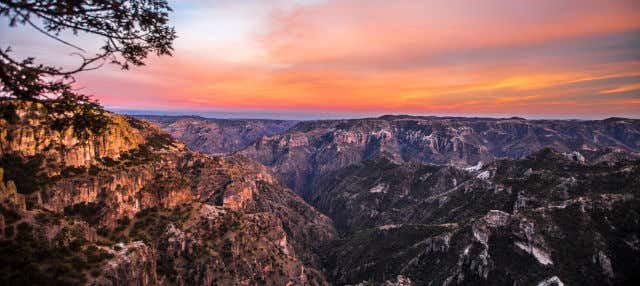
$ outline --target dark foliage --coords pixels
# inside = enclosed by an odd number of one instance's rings
[[[154,133],[146,138],[147,140],[147,145],[154,148],[159,149],[165,148],[166,147],[175,143],[175,141],[169,134],[163,133]]]
[[[86,221],[92,225],[96,225],[100,219],[106,206],[104,202],[97,203],[93,202],[87,203],[81,203],[70,206],[64,207],[64,214],[68,216],[76,216],[81,218]]]
[[[168,26],[168,14],[171,10],[166,0],[147,1],[143,0],[116,1],[112,0],[73,1],[61,0],[0,0],[0,15],[8,17],[10,26],[21,24],[29,26],[59,42],[85,53],[83,49],[63,40],[60,36],[61,32],[69,31],[74,34],[83,33],[100,37],[104,40],[104,44],[96,55],[88,57],[78,53],[82,61],[76,69],[66,71],[58,68],[41,65],[35,65],[32,58],[20,62],[10,57],[6,49],[0,53],[3,66],[15,67],[19,70],[26,70],[33,71],[31,79],[25,82],[25,87],[35,83],[33,87],[42,88],[39,84],[41,75],[68,76],[80,71],[95,68],[106,61],[116,64],[126,69],[131,65],[143,65],[146,57],[151,53],[158,55],[170,55],[173,49],[172,42],[176,37],[173,27]],[[16,77],[11,82],[19,84]],[[57,88],[54,84],[48,88]]]
[[[13,153],[8,153],[1,157],[0,158],[0,165],[5,171],[4,175],[6,180],[14,181],[19,192],[25,194],[30,194],[46,186],[52,182],[52,178],[47,175],[43,170],[44,155],[37,155],[26,158]]]
[[[87,169],[84,167],[76,167],[71,166],[64,168],[61,173],[62,176],[65,177],[69,177],[78,175],[83,174],[87,172]]]
[[[105,114],[105,110],[95,101],[84,95],[80,95],[69,92],[65,92],[61,96],[46,102],[45,106],[48,111],[50,122],[54,130],[61,131],[69,127],[73,127],[74,135],[85,140],[90,134],[99,134],[105,130],[110,122],[109,117]]]
[[[16,238],[12,240],[0,240],[0,285],[84,285],[86,281],[85,271],[97,271],[102,263],[107,259],[112,258],[111,254],[92,245],[88,245],[86,240],[70,229],[64,229],[51,241],[42,240],[36,237],[37,230],[32,225],[23,222],[16,226]],[[65,240],[69,240],[69,245],[63,244]]]
[[[53,126],[60,129],[72,126],[79,137],[85,137],[89,134],[102,132],[109,121],[100,105],[85,95],[79,94],[72,88],[75,73],[98,68],[105,63],[113,63],[126,70],[131,65],[139,66],[144,64],[144,60],[149,54],[162,55],[171,55],[173,41],[176,37],[174,29],[168,25],[168,14],[171,10],[166,0],[147,1],[143,0],[116,1],[112,0],[75,1],[59,0],[0,0],[0,15],[9,18],[9,26],[24,25],[29,26],[57,41],[78,50],[79,64],[76,68],[68,70],[39,63],[32,57],[20,60],[11,56],[11,47],[0,47],[0,97],[42,102],[49,109]],[[71,32],[75,35],[81,33],[96,36],[104,40],[104,45],[93,55],[61,38],[62,32]]]
[[[4,104],[0,105],[0,113],[1,117],[9,123],[12,124],[18,123],[19,119],[19,118],[16,112],[17,108],[14,104],[10,103],[6,104]]]

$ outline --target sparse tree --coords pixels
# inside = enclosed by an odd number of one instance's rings
[[[0,0],[0,15],[9,19],[9,26],[26,25],[60,43],[76,50],[74,54],[80,60],[76,67],[69,69],[38,63],[35,58],[17,59],[12,55],[11,47],[0,47],[0,98],[13,98],[40,102],[57,112],[70,112],[78,115],[74,123],[87,124],[86,128],[97,130],[104,124],[104,111],[100,105],[89,97],[79,93],[72,88],[75,74],[82,71],[96,69],[107,63],[115,64],[123,69],[142,65],[149,54],[161,55],[172,55],[172,43],[176,36],[174,28],[168,25],[168,13],[172,11],[166,0]],[[63,38],[65,32],[75,35],[83,33],[102,39],[104,43],[98,51],[91,53]]]

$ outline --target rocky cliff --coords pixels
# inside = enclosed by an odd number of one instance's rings
[[[0,107],[0,285],[457,285],[629,285],[638,280],[640,223],[638,120],[614,119],[599,121],[528,121],[521,119],[480,119],[409,117],[385,117],[374,119],[302,122],[283,134],[264,137],[237,154],[211,157],[192,151],[147,121],[107,113],[110,123],[98,134],[73,113],[57,116],[39,104],[5,99]],[[279,177],[305,195],[306,201],[275,179]],[[53,124],[48,118],[69,118],[69,124]],[[266,166],[241,156],[256,158]]]
[[[594,152],[606,148],[635,152],[640,151],[640,120],[617,118],[592,121],[558,120],[527,120],[519,118],[500,119],[396,116],[384,116],[379,118],[301,122],[285,133],[261,138],[239,153],[258,161],[271,168],[282,182],[306,197],[317,177],[359,161],[370,159],[379,155],[384,155],[398,162],[416,161],[457,166],[472,166],[480,162],[487,163],[500,158],[518,159],[548,146],[560,152]]]
[[[2,232],[2,285],[73,285],[82,284],[105,285],[228,285],[232,281],[237,285],[323,285],[327,283],[319,268],[317,249],[336,235],[330,220],[276,181],[265,168],[238,156],[210,157],[191,151],[151,124],[130,117],[108,114],[111,123],[103,133],[79,137],[71,125],[59,130],[44,119],[42,105],[13,100],[1,101],[3,114],[0,124],[0,165],[3,171],[1,220]]]
[[[321,177],[310,195],[310,202],[332,218],[343,236],[325,249],[325,261],[329,275],[336,284],[355,283],[366,281],[381,283],[400,275],[415,285],[629,285],[640,278],[634,269],[640,265],[638,241],[640,234],[640,187],[640,159],[610,154],[597,158],[619,158],[615,160],[591,162],[576,154],[562,153],[549,149],[544,149],[520,160],[498,160],[490,164],[461,169],[449,166],[426,165],[422,163],[398,163],[386,158],[377,158],[331,172]]]
[[[252,119],[213,119],[194,116],[136,116],[136,117],[157,125],[162,130],[181,142],[184,142],[191,149],[206,154],[225,154],[237,151],[244,148],[259,138],[283,133],[295,125],[298,121],[282,120]]]

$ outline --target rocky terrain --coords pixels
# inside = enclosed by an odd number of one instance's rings
[[[463,167],[475,165],[479,162],[488,163],[501,158],[519,159],[548,146],[560,152],[596,153],[605,148],[613,148],[620,151],[640,152],[640,120],[618,118],[590,121],[560,120],[527,120],[519,118],[498,119],[482,118],[384,116],[379,118],[301,122],[283,134],[264,137],[238,152],[269,167],[284,184],[306,197],[319,176],[357,162],[383,155],[397,162],[410,162],[414,161]]]
[[[390,116],[373,119],[301,122],[288,130],[290,122],[226,123],[214,128],[205,119],[154,119],[178,138],[186,137],[187,147],[146,120],[108,113],[109,123],[101,132],[86,128],[88,122],[73,112],[55,115],[38,103],[3,99],[0,108],[0,285],[363,285],[631,285],[640,278],[636,270],[640,267],[640,142],[639,121],[613,118],[601,121],[529,121],[521,119],[479,119]],[[241,148],[255,137],[256,141],[232,155],[205,155],[189,149],[215,145],[225,152]],[[305,199],[281,183],[279,179],[299,192]]]
[[[136,117],[157,125],[160,129],[174,137],[177,141],[184,142],[192,150],[207,154],[225,154],[237,151],[244,148],[259,138],[283,133],[297,123],[297,121],[281,120],[253,119],[212,119],[195,116],[136,116]]]
[[[640,278],[636,270],[640,265],[640,187],[640,160],[615,156],[618,160],[588,162],[572,154],[563,154],[550,149],[544,149],[520,160],[498,160],[485,166],[479,165],[465,169],[416,163],[398,163],[382,156],[331,172],[321,177],[310,196],[310,202],[333,219],[341,233],[341,239],[335,241],[323,251],[328,275],[338,285],[367,281],[380,283],[400,276],[417,285],[631,285]]]
[[[14,100],[5,100],[1,102],[2,117],[0,121],[0,207],[0,269],[0,284],[7,285],[279,285],[326,285],[327,281],[321,272],[317,250],[336,235],[331,221],[306,203],[294,193],[274,180],[265,168],[238,156],[205,156],[190,150],[150,124],[130,117],[107,113],[111,122],[105,132],[79,137],[74,129],[76,121],[71,113],[71,125],[61,129],[51,125],[44,115],[48,111],[41,104]]]

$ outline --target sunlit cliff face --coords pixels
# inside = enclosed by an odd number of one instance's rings
[[[79,82],[85,92],[93,94],[107,106],[119,108],[188,109],[331,111],[339,112],[483,115],[516,115],[532,117],[568,117],[595,118],[613,116],[640,117],[640,1],[603,1],[591,0],[463,1],[219,1],[194,1],[173,1],[175,12],[172,19],[179,36],[173,58],[152,58],[147,65],[128,73],[109,67],[82,75]],[[53,53],[65,49],[34,33],[7,33],[4,27],[2,37],[46,60],[61,60]]]

